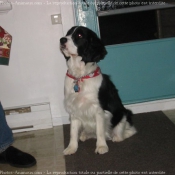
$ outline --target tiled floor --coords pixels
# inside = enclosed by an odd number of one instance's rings
[[[65,162],[63,154],[64,144],[63,146],[64,141],[63,134],[63,130],[62,126],[56,126],[55,128],[49,129],[33,131],[13,134],[15,135],[14,136],[15,141],[13,145],[15,147],[32,155],[36,158],[37,162],[37,165],[30,168],[16,168],[9,166],[11,165],[4,164],[0,164],[0,175],[2,170],[5,175],[5,172],[10,172],[7,174],[17,174],[21,172],[26,172],[21,174],[51,174],[49,175],[55,174],[59,174],[56,172],[64,173],[65,169]]]
[[[31,154],[37,159],[37,165],[31,168],[23,169],[19,168],[15,168],[8,165],[4,165],[0,164],[0,170],[0,174],[19,174],[19,173],[26,174],[51,174],[49,175],[56,174],[64,174],[65,170],[65,162],[63,154],[64,145],[63,130],[62,126],[58,126],[51,129],[40,130],[36,131],[27,132],[14,134],[15,141],[13,145],[15,147]],[[175,124],[175,110],[170,110],[168,111],[163,111]],[[4,172],[2,173],[1,172],[2,170]]]

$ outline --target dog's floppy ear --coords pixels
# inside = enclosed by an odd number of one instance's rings
[[[84,61],[85,63],[90,62],[98,62],[104,58],[104,57],[107,53],[106,49],[105,48],[103,43],[102,42],[94,32],[89,30],[89,34],[83,49],[82,47],[78,48],[81,49],[82,53],[81,51],[82,61]]]

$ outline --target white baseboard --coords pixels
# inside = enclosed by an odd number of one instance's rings
[[[139,113],[149,112],[156,111],[163,111],[168,110],[175,109],[175,98],[171,98],[173,99],[169,99],[159,100],[147,102],[134,104],[126,105],[124,106],[127,108],[131,110],[134,114]]]
[[[52,119],[50,107],[50,103],[47,102],[47,103],[34,104],[23,106],[10,107],[5,109],[6,115],[6,119],[9,126],[12,129],[13,133],[28,131],[43,129],[52,128]]]
[[[131,110],[134,114],[148,112],[159,111],[163,111],[168,110],[175,109],[175,98],[173,98],[171,99],[159,100],[147,102],[139,103],[135,104],[125,105],[125,107]],[[63,117],[62,118],[62,124],[68,124],[70,123],[69,118],[69,116],[65,116]],[[53,125],[55,126],[54,122]]]

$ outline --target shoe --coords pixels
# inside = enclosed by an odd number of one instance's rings
[[[27,153],[21,151],[16,148],[15,148],[12,146],[11,146],[7,148],[4,152],[0,153],[0,163],[7,164],[8,164],[14,167],[23,168],[28,168],[33,166],[36,165],[36,159],[34,157]]]

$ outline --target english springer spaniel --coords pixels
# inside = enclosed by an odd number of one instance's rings
[[[84,141],[91,138],[97,138],[95,153],[103,154],[108,152],[108,148],[106,140],[110,139],[114,142],[119,142],[125,139],[130,137],[136,133],[136,130],[132,123],[131,116],[132,116],[132,112],[124,107],[118,94],[118,92],[114,85],[111,81],[108,75],[102,74],[100,69],[97,63],[104,58],[107,52],[104,46],[101,41],[94,32],[89,29],[85,27],[79,26],[74,26],[67,32],[66,36],[60,39],[60,49],[66,59],[67,66],[68,68],[65,79],[65,98],[64,102],[66,111],[69,113],[70,117],[71,126],[70,133],[70,142],[68,146],[64,151],[64,155],[69,155],[73,154],[77,151],[78,145],[78,140]]]

